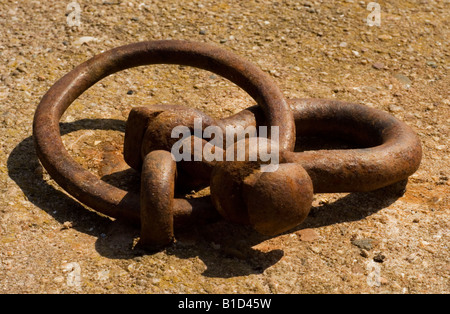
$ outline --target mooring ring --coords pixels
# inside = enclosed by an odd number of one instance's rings
[[[251,63],[223,49],[208,44],[183,41],[164,40],[135,43],[112,49],[96,56],[78,66],[55,83],[44,96],[38,106],[33,120],[33,136],[38,157],[52,178],[65,190],[79,201],[97,211],[111,217],[140,222],[140,207],[139,196],[106,183],[74,161],[65,148],[60,135],[59,120],[72,102],[91,86],[107,76],[122,70],[143,65],[158,64],[175,64],[195,67],[213,72],[226,78],[246,91],[261,107],[269,125],[279,127],[279,145],[282,150],[293,151],[295,143],[295,128],[293,115],[281,91],[269,76]],[[174,204],[174,208],[184,208],[187,200],[179,200]]]

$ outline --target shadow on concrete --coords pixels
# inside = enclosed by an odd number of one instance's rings
[[[18,143],[9,156],[7,162],[9,176],[22,189],[28,200],[62,224],[67,221],[72,222],[74,228],[78,231],[97,237],[95,249],[103,256],[113,259],[127,259],[152,254],[135,245],[139,232],[139,226],[132,226],[99,214],[87,208],[58,187],[52,180],[47,178],[36,155],[33,140],[31,136]],[[278,248],[265,253],[252,247],[270,238],[259,234],[248,227],[231,224],[224,221],[220,221],[201,226],[191,226],[187,229],[176,231],[177,242],[165,249],[166,253],[182,258],[199,257],[207,267],[203,275],[209,277],[231,277],[262,273],[266,269],[279,261],[283,256],[284,252]],[[332,203],[322,204],[311,209],[311,213],[303,224],[293,231],[297,231],[306,228],[315,228],[342,222],[360,220],[388,206],[401,196],[406,182],[368,193],[351,193]],[[112,130],[124,132],[125,121],[110,119],[85,119],[74,122],[61,124],[61,135],[80,130]],[[139,174],[129,169],[106,176],[102,180],[114,185],[114,182],[122,182],[119,187],[125,189],[124,184],[131,189],[136,189],[136,185],[139,180]]]

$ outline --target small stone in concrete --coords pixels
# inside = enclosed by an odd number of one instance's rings
[[[318,239],[319,237],[319,236],[315,230],[307,228],[309,229],[303,229],[297,232],[297,233],[299,236],[301,241],[312,242]]]
[[[351,241],[352,244],[358,247],[367,251],[371,250],[373,247],[373,241],[375,240],[368,238],[364,238],[362,239],[355,239]]]

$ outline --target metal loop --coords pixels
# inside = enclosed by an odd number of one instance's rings
[[[415,132],[408,125],[385,112],[359,104],[323,99],[290,99],[288,102],[294,114],[297,137],[316,135],[327,137],[340,137],[348,141],[357,142],[361,148],[354,149],[324,150],[317,150],[300,152],[280,151],[280,163],[296,163],[303,166],[312,179],[315,193],[361,192],[370,191],[384,187],[406,179],[418,169],[422,156],[422,149],[420,140]],[[244,126],[265,124],[264,118],[259,108],[250,107],[227,119],[230,125],[238,123]]]
[[[321,99],[295,99],[287,102],[278,88],[269,76],[250,63],[225,50],[210,45],[181,41],[156,41],[132,44],[113,49],[86,61],[55,83],[42,99],[36,111],[33,124],[33,136],[40,161],[55,181],[70,194],[83,203],[103,214],[141,224],[142,243],[149,248],[158,248],[173,241],[174,226],[189,220],[216,216],[217,212],[210,210],[210,202],[206,205],[200,201],[174,198],[175,173],[180,170],[192,175],[194,181],[211,185],[211,198],[216,209],[225,218],[235,222],[251,224],[260,232],[271,235],[286,231],[303,221],[308,214],[314,192],[349,192],[374,190],[406,179],[418,169],[422,154],[421,143],[414,131],[404,123],[384,112],[361,105]],[[143,172],[140,196],[113,186],[101,180],[75,162],[65,149],[60,136],[59,120],[71,103],[88,88],[106,76],[131,67],[160,63],[191,66],[210,71],[225,77],[245,90],[259,104],[232,116],[217,121],[197,110],[176,106],[153,106],[146,108],[133,108],[127,123],[124,151],[126,161],[132,167]],[[179,124],[191,126],[195,117],[205,119],[206,126],[215,125],[224,130],[229,126],[279,126],[280,168],[274,173],[262,173],[255,167],[261,165],[259,160],[253,164],[246,162],[216,163],[206,162],[183,164],[178,169],[169,152],[171,144],[165,137],[172,128]],[[294,152],[296,137],[312,134],[340,136],[359,142],[362,148],[341,150],[321,150]],[[218,153],[226,153],[226,147]],[[156,140],[153,133],[160,134]]]
[[[279,126],[280,130],[279,145],[287,150],[293,150],[295,142],[295,130],[293,117],[282,93],[270,77],[251,63],[227,51],[208,44],[169,40],[136,43],[116,48],[96,56],[80,65],[56,82],[43,97],[36,111],[33,124],[33,136],[38,156],[41,162],[53,179],[65,190],[81,202],[98,211],[109,216],[139,222],[140,220],[140,207],[139,196],[113,186],[101,180],[74,161],[65,149],[60,136],[59,121],[65,111],[75,99],[91,86],[105,77],[116,72],[133,67],[152,64],[174,64],[191,66],[210,71],[227,78],[249,93],[261,107],[270,125]],[[179,206],[186,206],[185,212],[189,213],[193,208],[180,199]]]

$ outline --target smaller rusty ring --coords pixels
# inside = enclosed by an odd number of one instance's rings
[[[384,111],[359,104],[327,99],[289,99],[288,102],[294,115],[297,137],[308,136],[331,137],[340,136],[347,140],[353,140],[360,144],[363,148],[323,150],[311,150],[300,152],[280,151],[280,163],[296,163],[303,166],[313,181],[314,193],[365,192],[375,190],[405,180],[419,168],[422,156],[421,142],[414,130],[405,123]],[[255,107],[250,107],[227,119],[226,123],[231,126],[239,122],[244,128],[250,125],[264,125],[264,119],[259,108]]]
[[[362,105],[323,99],[293,99],[288,101],[294,114],[297,136],[341,137],[346,140],[354,141],[362,148],[344,149],[330,149],[310,150],[298,152],[280,151],[280,162],[279,169],[273,173],[266,173],[262,175],[248,163],[239,165],[230,163],[223,163],[215,167],[211,175],[211,196],[215,206],[225,219],[237,223],[252,225],[258,231],[267,235],[274,235],[286,231],[302,222],[306,217],[312,202],[313,193],[365,192],[381,188],[405,180],[419,168],[422,154],[420,139],[409,126],[385,112]],[[265,125],[260,109],[252,106],[227,119],[223,123],[231,126],[237,124],[243,127]]]
[[[312,178],[315,193],[366,192],[375,190],[405,180],[419,168],[422,156],[422,149],[420,139],[411,127],[384,111],[359,104],[321,99],[291,99],[289,103],[294,113],[298,135],[334,135],[353,140],[363,148],[296,152],[282,151],[280,158],[283,162],[300,163]]]
[[[37,108],[33,123],[33,136],[38,157],[52,178],[66,191],[81,202],[99,212],[111,217],[129,220],[136,223],[140,223],[140,205],[139,196],[108,184],[82,167],[74,161],[65,148],[60,135],[59,120],[71,103],[86,90],[100,80],[116,72],[133,67],[152,64],[174,64],[191,66],[210,71],[226,78],[245,90],[261,107],[270,126],[279,126],[280,132],[279,143],[281,148],[292,151],[295,144],[295,128],[293,116],[283,94],[269,76],[254,65],[227,51],[207,44],[171,40],[142,42],[119,47],[100,54],[81,64],[56,82],[43,97]],[[185,204],[182,199],[178,203]]]
[[[174,238],[174,228],[173,224],[174,208],[174,198],[176,167],[176,163],[173,159],[170,152],[161,150],[157,150],[151,152],[145,156],[143,163],[141,175],[141,191],[140,195],[141,205],[141,224],[140,245],[148,249],[157,250],[166,245],[170,244]]]

